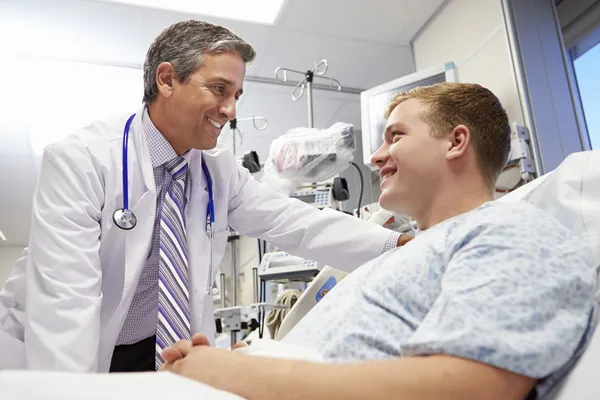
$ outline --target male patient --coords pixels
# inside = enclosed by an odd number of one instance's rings
[[[285,337],[284,342],[317,350],[328,363],[322,364],[248,356],[198,345],[208,343],[198,335],[192,342],[181,342],[164,352],[167,369],[249,399],[525,399],[542,398],[576,361],[589,339],[595,317],[594,300],[597,275],[587,248],[555,219],[526,202],[504,203],[493,202],[494,183],[505,164],[510,147],[508,118],[500,102],[489,90],[475,84],[443,83],[396,95],[389,104],[383,145],[372,158],[382,177],[380,202],[383,208],[415,217],[420,234],[403,247],[394,249],[359,268],[340,283]]]

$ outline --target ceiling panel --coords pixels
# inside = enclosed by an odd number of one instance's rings
[[[411,48],[408,46],[398,46],[389,45],[383,46],[379,49],[379,55],[376,59],[376,61],[369,70],[363,71],[363,75],[357,86],[364,89],[368,89],[400,77],[410,74],[414,72],[414,67]]]
[[[279,26],[296,29],[343,38],[349,38],[371,42],[388,43],[398,44],[400,42],[407,43],[445,0],[429,0],[425,1],[403,0],[330,0],[324,1],[312,0],[290,1],[279,22]]]

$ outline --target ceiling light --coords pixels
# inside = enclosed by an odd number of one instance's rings
[[[3,233],[4,232],[0,231],[0,240],[5,241],[7,241],[7,239]]]
[[[98,0],[106,2],[118,3],[151,8],[209,16],[228,19],[266,24],[272,24],[274,23],[285,0],[260,0],[256,1],[244,0],[224,0],[220,1],[210,0],[132,0]]]

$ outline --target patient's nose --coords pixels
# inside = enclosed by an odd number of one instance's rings
[[[381,169],[386,163],[389,158],[389,153],[388,148],[389,146],[385,143],[383,143],[377,151],[372,155],[371,160],[371,164],[375,165]]]

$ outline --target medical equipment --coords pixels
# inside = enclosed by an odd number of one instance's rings
[[[131,124],[136,114],[132,114],[126,122],[124,129],[122,155],[123,195],[123,208],[116,210],[113,215],[113,219],[116,226],[124,230],[129,230],[134,228],[137,224],[137,218],[133,212],[129,210],[128,177],[127,152],[128,146],[128,137]]]
[[[238,126],[240,122],[252,121],[255,129],[262,131],[268,127],[268,122],[266,118],[258,116],[252,116],[254,117],[232,119],[228,122],[232,133],[232,153],[237,156],[236,149],[236,132],[240,138],[240,145],[243,143],[243,133]],[[254,151],[248,151],[242,156],[238,158],[238,164],[249,170],[249,172],[254,173],[259,172],[261,168],[258,154]],[[258,125],[257,121],[261,121],[263,123]]]
[[[248,151],[242,156],[237,158],[238,164],[243,167],[247,169],[250,173],[254,173],[259,172],[261,168],[259,159],[258,154],[254,151]]]
[[[325,266],[318,275],[309,285],[307,288],[297,300],[286,314],[278,329],[276,335],[272,337],[277,340],[283,339],[292,328],[330,291],[342,280],[348,275],[348,273]]]
[[[224,332],[228,332],[232,333],[231,340],[231,348],[237,342],[235,333],[245,330],[254,330],[260,327],[260,322],[264,317],[268,311],[287,308],[283,305],[269,304],[262,302],[244,306],[238,306],[216,309],[213,314],[216,326],[216,331],[219,335]]]
[[[124,128],[122,150],[123,204],[123,208],[117,209],[113,214],[113,220],[116,226],[124,230],[132,230],[137,224],[137,217],[129,208],[128,175],[128,138],[131,125],[136,114],[132,114],[127,121]],[[217,289],[212,286],[211,278],[214,265],[214,254],[213,250],[214,246],[215,228],[215,216],[212,186],[212,180],[204,159],[202,159],[202,169],[207,184],[208,200],[206,216],[206,231],[210,242],[209,269],[208,280],[206,288],[206,292],[213,295],[217,293]]]
[[[292,99],[295,101],[299,100],[303,95],[305,86],[307,88],[308,110],[308,124],[309,128],[313,128],[314,126],[312,87],[314,78],[327,79],[330,83],[330,88],[341,91],[341,85],[339,81],[332,77],[324,76],[324,75],[328,68],[328,61],[323,59],[318,64],[314,62],[314,68],[305,72],[286,68],[280,67],[275,70],[275,74],[278,79],[283,82],[287,82],[287,72],[304,75],[304,79],[296,85],[292,94]]]
[[[531,154],[529,133],[526,127],[516,123],[511,123],[511,148],[506,165],[499,177],[496,183],[496,194],[506,194],[531,181],[537,177],[533,158]]]
[[[235,118],[229,121],[229,125],[232,133],[232,151],[235,156],[236,154],[236,132],[240,138],[240,146],[243,141],[243,132],[237,127],[240,122],[252,121],[254,128],[260,131],[265,130],[268,126],[268,122],[266,118],[258,116],[252,116],[254,117],[240,118]],[[257,121],[263,122],[265,124],[258,125]]]
[[[261,280],[266,281],[284,282],[295,281],[302,281],[306,282],[311,280],[319,273],[323,266],[318,263],[318,262],[291,255],[282,251],[277,251],[264,254],[259,269],[258,274]]]
[[[289,195],[298,186],[307,182],[321,182],[332,179],[350,166],[353,160],[356,145],[354,135],[354,125],[337,122],[327,129],[305,128],[296,128],[273,140],[270,149],[268,158],[265,164],[262,180],[271,186]]]
[[[326,207],[334,209],[339,209],[339,201],[347,200],[347,196],[343,196],[345,194],[336,192],[332,185],[323,185],[319,186],[308,186],[301,190],[295,191],[289,197],[297,199],[317,208],[322,209]],[[342,185],[341,181],[336,181],[341,183],[337,185]],[[347,187],[345,193],[347,195]],[[340,192],[342,189],[340,186]]]

